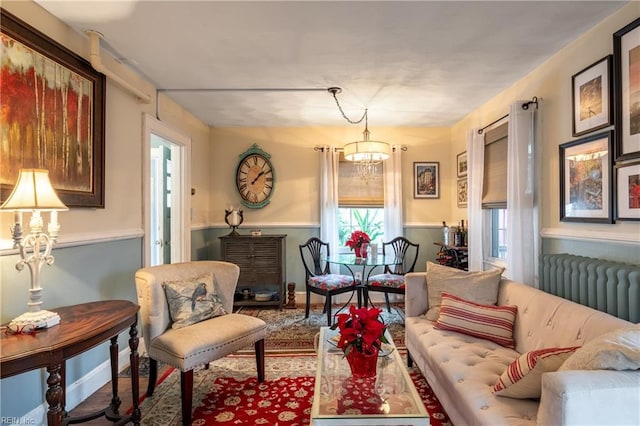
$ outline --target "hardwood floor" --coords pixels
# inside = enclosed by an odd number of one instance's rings
[[[87,415],[102,410],[110,404],[112,396],[112,385],[110,381],[68,413],[72,417]],[[121,375],[118,379],[118,395],[121,401],[120,409],[120,413],[126,412],[132,405],[132,398],[131,381],[130,377]],[[139,381],[139,397],[145,397],[148,382],[148,378],[146,374],[141,374]],[[82,424],[89,425],[111,425],[112,423],[103,417]],[[160,366],[158,373],[158,377],[162,377],[163,373],[170,367],[166,366]]]

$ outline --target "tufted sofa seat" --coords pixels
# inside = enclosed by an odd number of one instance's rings
[[[535,349],[581,346],[594,337],[617,328],[628,327],[631,323],[516,282],[501,279],[497,305],[518,305],[514,334],[516,349],[512,350],[489,341],[454,332],[434,329],[434,323],[423,316],[428,307],[426,273],[410,273],[405,276],[406,288],[406,317],[405,321],[406,339],[410,365],[415,362],[430,384],[454,425],[556,425],[577,424],[608,425],[640,424],[640,371],[565,371],[543,374],[542,395],[541,400],[512,398],[493,395],[493,387],[508,365],[522,354]]]

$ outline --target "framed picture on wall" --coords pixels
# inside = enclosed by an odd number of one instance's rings
[[[0,122],[0,133],[5,137],[0,147],[0,201],[7,198],[16,182],[20,168],[34,168],[47,169],[53,186],[61,200],[68,206],[104,208],[105,76],[94,70],[88,62],[4,10],[0,8],[0,37],[2,44],[2,74],[4,95],[2,101],[3,118]]]
[[[572,76],[573,136],[579,136],[611,125],[613,117],[613,105],[611,96],[612,90],[612,68],[613,56],[609,55]]]
[[[457,154],[457,177],[461,178],[467,176],[468,163],[467,162],[467,153],[465,150],[464,152]]]
[[[611,176],[612,160],[613,130],[565,143],[560,145],[560,220],[567,222],[588,222],[613,223],[612,204],[612,180]]]
[[[613,34],[614,49],[615,93],[616,150],[615,155],[617,161],[640,157],[640,77],[640,29],[640,17]]]
[[[457,207],[467,207],[468,203],[468,187],[467,178],[458,179],[457,184]]]
[[[413,176],[414,180],[414,198],[419,199],[435,199],[439,198],[439,188],[440,184],[439,179],[439,162],[414,162],[414,172]]]
[[[615,216],[616,220],[633,220],[640,221],[640,162],[635,162],[624,164],[618,164],[615,169],[616,206],[616,212]]]

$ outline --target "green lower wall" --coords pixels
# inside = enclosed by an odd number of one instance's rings
[[[142,264],[142,238],[131,239],[54,249],[55,264],[42,268],[43,306],[46,309],[105,299],[125,299],[137,302],[134,279],[135,272]],[[41,369],[0,380],[0,416],[5,417],[20,417],[45,403],[46,381],[47,375],[46,370]],[[19,255],[0,256],[1,298],[1,323],[7,322],[16,316],[26,311],[30,281],[30,275],[28,269],[19,272],[14,268]],[[67,361],[66,366],[66,382],[68,386],[77,381],[108,359],[109,354],[108,345],[105,343]],[[119,339],[119,348],[128,347],[128,336],[125,332]]]
[[[554,254],[565,253],[601,259],[632,264],[640,265],[640,245],[636,244],[619,244],[607,242],[578,241],[573,240],[542,238],[542,254]]]

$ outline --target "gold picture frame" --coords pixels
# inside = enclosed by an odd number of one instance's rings
[[[0,132],[7,138],[0,148],[0,201],[7,198],[16,182],[20,168],[34,168],[47,169],[53,186],[61,200],[69,207],[85,207],[104,208],[104,176],[105,98],[106,80],[104,75],[94,70],[88,62],[11,14],[0,8],[0,48],[2,57],[3,89],[12,91],[13,95],[3,94]]]

